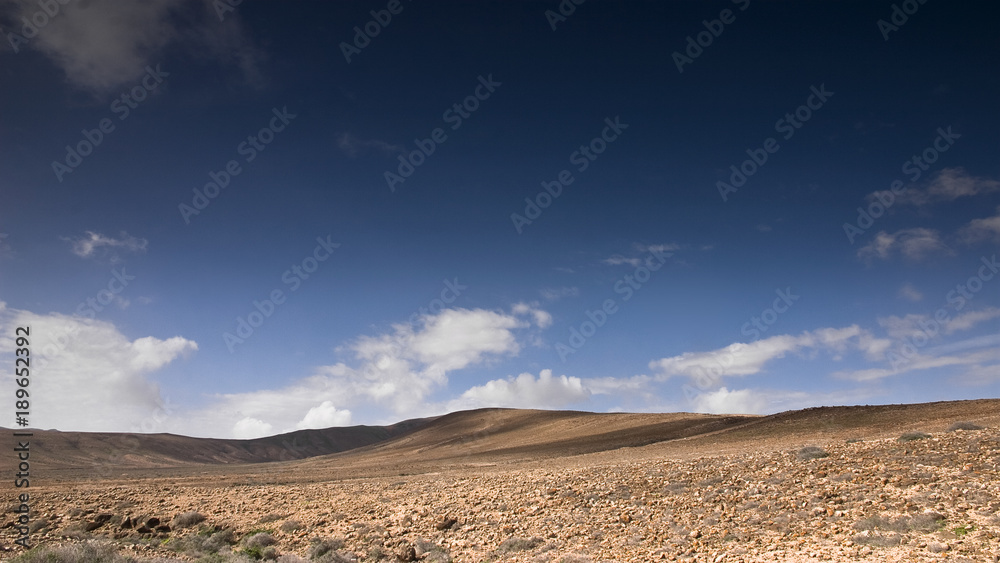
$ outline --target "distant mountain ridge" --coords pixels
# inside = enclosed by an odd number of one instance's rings
[[[65,432],[54,430],[29,430],[34,436],[20,439],[29,440],[33,468],[85,468],[166,467],[196,464],[208,464],[261,463],[297,460],[351,450],[401,436],[420,428],[436,418],[408,419],[388,426],[355,426],[300,430],[278,435],[246,440],[190,437],[166,433],[150,434],[99,432]]]
[[[662,447],[665,452],[697,452],[707,454],[754,445],[796,444],[803,440],[891,436],[907,430],[941,431],[958,420],[978,421],[988,426],[1000,424],[1000,399],[984,399],[913,404],[818,407],[766,415],[714,415],[690,413],[606,413],[490,408],[454,412],[436,417],[406,420],[389,426],[358,426],[308,430],[249,440],[196,438],[167,434],[93,433],[36,430],[30,439],[32,476],[57,478],[73,475],[120,476],[200,474],[215,475],[230,465],[265,464],[252,471],[274,473],[275,480],[287,473],[304,471],[319,478],[399,474],[434,471],[441,467],[497,465],[599,454],[623,448]]]

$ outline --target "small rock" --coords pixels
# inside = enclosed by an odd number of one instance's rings
[[[449,529],[457,523],[457,519],[450,517],[443,517],[436,523],[435,528],[442,531]]]
[[[946,543],[936,542],[930,542],[927,546],[927,550],[933,553],[942,553],[949,550],[950,546]]]
[[[401,548],[397,555],[398,561],[408,562],[417,561],[417,556],[415,548],[411,545],[406,545]]]
[[[150,517],[146,522],[145,526],[149,528],[154,528],[160,524],[160,519],[156,517]]]

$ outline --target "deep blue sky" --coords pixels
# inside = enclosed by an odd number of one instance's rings
[[[983,4],[927,2],[886,37],[877,22],[893,18],[892,2],[583,2],[552,30],[545,11],[559,11],[559,2],[399,2],[400,10],[348,63],[342,50],[387,2],[245,2],[219,17],[210,1],[164,0],[140,5],[76,1],[45,19],[33,1],[7,3],[3,13],[0,188],[0,355],[11,365],[14,329],[32,326],[32,426],[70,430],[142,430],[243,438],[307,427],[384,422],[478,406],[765,413],[814,405],[905,402],[997,396],[1000,386],[1000,281],[989,266],[1000,242],[997,41]],[[385,179],[438,127],[447,137],[393,192]],[[180,210],[232,159],[241,170],[196,216]],[[512,219],[565,169],[574,179],[529,225]],[[721,196],[719,186],[771,137],[771,153],[738,190]],[[277,289],[284,298],[243,343],[226,338]],[[70,172],[54,172],[67,157],[104,120],[115,128]],[[602,135],[614,120],[627,125],[583,171],[573,153]],[[293,280],[319,239],[339,244],[307,279]],[[888,210],[848,239],[844,225],[858,223],[859,210],[892,196]],[[250,162],[240,144],[272,123],[282,129]],[[719,34],[679,71],[676,61],[707,26]],[[456,130],[447,110],[478,92],[482,97]],[[933,160],[916,180],[903,165],[926,150]],[[788,140],[779,121],[797,110],[808,117]],[[591,334],[588,320],[608,299],[611,316]],[[30,39],[21,17],[45,22]],[[129,91],[146,98],[124,112]],[[122,288],[114,273],[135,277]]]

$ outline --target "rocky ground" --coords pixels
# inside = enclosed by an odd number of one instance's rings
[[[483,465],[416,475],[359,479],[256,483],[241,473],[242,482],[188,478],[66,484],[33,490],[36,545],[107,539],[118,552],[138,558],[215,561],[262,558],[290,562],[304,559],[325,561],[530,562],[669,561],[753,562],[768,561],[943,561],[1000,562],[1000,429],[988,428],[879,439],[828,441],[813,449],[800,447],[665,459],[654,446],[535,464]],[[10,526],[3,528],[4,545],[9,550],[15,536]],[[19,552],[5,551],[2,557],[12,559]]]

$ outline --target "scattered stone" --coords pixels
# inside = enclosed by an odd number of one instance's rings
[[[435,525],[435,529],[442,531],[447,530],[454,526],[457,522],[457,519],[450,517],[442,516]]]
[[[397,558],[399,561],[408,562],[417,561],[418,559],[416,551],[413,545],[406,545],[402,546],[397,554]]]
[[[934,541],[927,544],[927,550],[933,553],[942,553],[950,549],[949,545],[945,543]]]

